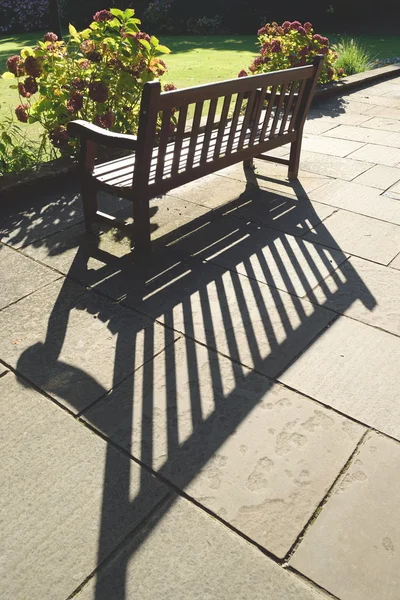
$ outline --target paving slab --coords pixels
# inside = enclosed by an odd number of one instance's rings
[[[150,368],[144,367],[86,414],[85,418],[107,436],[157,471],[253,540],[281,558],[288,552],[363,434],[363,428],[336,414],[320,407],[309,400],[243,368],[195,343],[183,339],[155,358]]]
[[[321,224],[304,236],[308,240],[326,245],[333,248],[338,248],[347,253],[379,263],[387,265],[398,253],[400,249],[400,227],[396,225],[354,213],[338,210]]]
[[[340,139],[333,141],[333,139],[328,139],[322,136],[304,136],[302,146],[305,151],[310,151],[331,156],[344,157],[363,147],[363,143]]]
[[[322,222],[337,210],[333,207],[316,202],[311,202],[305,198],[294,198],[290,196],[285,196],[281,193],[272,193],[264,190],[256,194],[248,196],[240,203],[227,212],[228,215],[246,221],[250,221],[257,224],[262,224],[281,231],[298,236],[302,236]]]
[[[74,412],[79,412],[148,360],[174,339],[174,334],[138,314],[95,295],[68,281],[63,284],[57,281],[0,312],[0,357],[27,378]]]
[[[345,180],[349,181],[360,175],[360,174],[374,166],[374,162],[368,162],[361,160],[353,160],[349,158],[344,158],[325,155],[317,152],[302,151],[301,156],[301,165],[304,170],[326,176]]]
[[[386,197],[392,198],[396,200],[400,200],[400,194],[399,192],[395,192],[390,190],[388,190],[383,193],[383,195]]]
[[[294,567],[343,600],[398,600],[400,580],[398,565],[400,541],[399,512],[398,500],[400,492],[398,473],[400,466],[400,447],[398,443],[376,434],[371,434],[360,450],[343,479],[300,545],[291,562]]]
[[[264,188],[276,192],[290,193],[298,197],[307,197],[308,193],[316,189],[326,183],[329,179],[319,174],[309,173],[301,169],[298,179],[294,182],[290,182],[287,177],[288,173],[288,168],[284,165],[280,165],[259,160],[255,161],[256,167],[255,172],[257,184],[260,188]]]
[[[400,169],[398,168],[380,165],[376,165],[353,180],[353,182],[368,186],[382,190],[387,190],[391,186],[400,180]]]
[[[341,110],[347,114],[351,113],[355,113],[359,115],[367,115],[372,116],[375,110],[384,110],[381,106],[371,105],[353,99],[351,95],[344,98],[334,100],[336,103],[341,100]],[[327,102],[326,109],[329,105]]]
[[[400,108],[385,107],[377,106],[372,106],[368,112],[369,115],[372,116],[382,117],[390,119],[400,120]]]
[[[310,194],[311,199],[353,212],[385,221],[398,225],[400,225],[400,203],[394,199],[381,194],[380,190],[356,183],[337,180],[332,181]]]
[[[92,286],[120,269],[120,258],[131,255],[130,243],[127,238],[122,238],[112,231],[104,232],[100,235],[87,235],[83,224],[79,224],[66,230],[54,234],[46,238],[45,243],[39,245],[31,244],[22,249],[23,254],[43,263],[75,280],[83,283],[88,286]]]
[[[353,140],[357,142],[369,143],[397,148],[400,148],[400,133],[389,131],[381,131],[374,129],[368,129],[366,125],[364,127],[345,125],[340,126],[327,132],[323,137],[336,138],[343,140]]]
[[[198,240],[193,236],[183,239],[177,246],[202,258],[246,276],[301,297],[314,287],[340,265],[347,258],[343,252],[326,248],[317,244],[313,244],[297,237],[265,227],[261,227],[224,217],[199,230]],[[224,237],[223,243],[214,243],[218,236]]]
[[[388,193],[394,193],[400,195],[400,182],[399,182],[394,185],[388,190]],[[400,172],[400,169],[399,170]]]
[[[390,266],[391,268],[400,269],[400,252],[390,264]]]
[[[364,161],[368,161],[387,166],[397,166],[400,162],[400,149],[387,146],[372,144],[365,144],[363,147],[348,155],[352,159]]]
[[[162,598],[166,600],[224,600],[239,599],[264,600],[269,597],[279,600],[323,600],[324,596],[313,587],[294,575],[288,572],[215,520],[183,499],[179,499],[165,514],[160,510],[122,551],[99,574],[96,581],[92,579],[77,596],[77,600],[122,599],[126,600]]]
[[[342,265],[339,269],[325,280],[307,295],[311,300],[345,315],[400,336],[400,278],[398,273],[392,268],[384,266],[354,257]]]
[[[397,86],[392,84],[390,81],[382,81],[384,82],[372,83],[366,88],[357,91],[362,94],[367,94],[370,96],[383,96],[390,91],[397,89]],[[357,92],[355,90],[350,97],[354,97]]]
[[[0,287],[1,291],[0,298],[0,309],[1,309],[27,295],[55,280],[60,277],[60,275],[28,258],[4,245],[0,244],[0,258],[1,262],[0,277]]]
[[[288,168],[287,166],[261,160],[255,160],[255,169],[250,171],[243,169],[242,164],[232,166],[218,173],[219,176],[229,177],[244,182],[254,183],[255,186],[267,190],[281,193],[284,195],[292,195],[298,197],[307,197],[308,193],[321,186],[329,180],[327,177],[301,170],[298,177],[297,181],[292,182],[288,180]],[[248,188],[246,194],[252,191]]]
[[[15,203],[15,207],[10,211],[10,203],[0,211],[0,240],[14,247],[19,248],[33,242],[41,245],[41,240],[47,236],[83,221],[83,213],[80,209],[80,198],[75,183],[69,184],[63,183],[62,185],[45,187],[41,193],[34,196],[28,194],[22,199]]]
[[[400,103],[398,99],[394,97],[386,97],[382,95],[371,93],[369,89],[364,90],[360,90],[352,93],[350,97],[358,102],[381,107],[400,108]]]
[[[305,123],[304,128],[304,134],[313,136],[320,135],[338,126],[340,124],[334,122],[333,118],[329,119],[317,118],[308,118]]]
[[[165,487],[116,450],[107,446],[105,442],[50,401],[17,380],[12,373],[0,378],[1,431],[0,435],[2,442],[0,468],[2,487],[0,506],[2,518],[2,545],[0,565],[2,597],[35,600],[65,600],[114,549],[148,514],[168,491]]]
[[[74,280],[89,286],[94,287],[100,282],[121,269],[125,263],[138,263],[143,262],[153,264],[157,262],[167,268],[169,261],[175,260],[177,256],[172,257],[173,251],[163,246],[158,250],[154,245],[151,256],[141,257],[132,252],[130,236],[115,229],[104,229],[100,235],[89,235],[85,233],[84,225],[80,224],[46,238],[46,244],[38,246],[31,244],[22,249],[23,254],[31,257],[66,275]]]
[[[172,196],[179,199],[188,201],[209,208],[216,208],[234,200],[246,191],[247,186],[245,178],[241,181],[212,174],[193,182],[184,185],[171,191],[167,194],[167,198]]]
[[[397,119],[393,119],[382,117],[374,117],[361,124],[362,127],[366,127],[383,131],[394,132],[400,133],[400,121]]]
[[[398,393],[400,382],[397,365],[400,348],[400,338],[343,316],[336,320],[290,368],[280,376],[280,380],[297,390],[362,422],[394,437],[400,438],[400,409],[398,401]]]
[[[114,298],[123,297],[126,305],[134,307],[171,328],[201,342],[240,362],[269,376],[275,376],[334,318],[334,313],[312,305],[308,302],[249,278],[209,263],[201,263],[198,259],[176,266],[156,279],[144,277],[142,281],[135,275],[135,271],[124,270],[99,285],[99,290]]]
[[[330,124],[331,128],[336,127],[339,125],[359,125],[371,119],[371,117],[367,115],[354,113],[355,112],[335,112],[324,109],[323,103],[320,108],[311,109],[306,123],[306,127],[312,126],[314,124],[322,123],[327,125]],[[318,136],[318,131],[314,133]]]

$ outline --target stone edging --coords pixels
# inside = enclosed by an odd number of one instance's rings
[[[59,176],[69,174],[76,170],[77,166],[77,162],[71,159],[61,158],[41,165],[35,171],[29,171],[16,175],[14,174],[6,175],[0,178],[0,191],[1,195],[22,192],[27,189],[50,181]],[[379,68],[362,73],[350,76],[338,82],[328,84],[316,90],[314,100],[320,100],[329,97],[342,94],[380,80],[388,79],[400,75],[400,63]]]
[[[35,170],[31,170],[16,174],[7,174],[0,178],[0,194],[9,194],[17,192],[23,192],[24,190],[31,189],[44,183],[47,183],[58,177],[70,174],[77,169],[77,161],[69,158],[60,158],[40,165]]]
[[[343,94],[356,88],[360,88],[380,80],[390,79],[391,78],[400,75],[400,64],[394,64],[388,66],[382,67],[361,73],[349,76],[337,82],[327,84],[317,89],[315,93],[314,99],[320,100],[331,96]]]

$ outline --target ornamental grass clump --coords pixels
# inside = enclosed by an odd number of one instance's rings
[[[373,58],[371,54],[359,41],[354,39],[342,38],[337,43],[334,48],[338,55],[337,66],[343,69],[346,75],[350,75],[366,71],[372,68],[373,64]]]
[[[260,48],[260,54],[252,61],[247,71],[243,69],[239,72],[239,77],[255,74],[265,73],[309,64],[316,55],[323,54],[325,59],[319,82],[321,84],[337,80],[344,76],[344,70],[336,66],[338,55],[330,46],[328,38],[314,33],[312,24],[308,22],[302,24],[298,21],[286,21],[280,26],[276,22],[268,23],[258,31],[258,44]]]
[[[77,142],[67,135],[67,125],[73,119],[84,119],[101,127],[124,133],[137,134],[140,102],[143,86],[147,82],[163,76],[167,70],[166,63],[158,56],[170,52],[155,36],[151,36],[139,29],[140,22],[133,9],[121,10],[114,8],[97,12],[88,28],[79,32],[70,24],[68,42],[59,41],[55,33],[48,32],[35,48],[23,48],[20,54],[10,57],[7,62],[8,72],[2,77],[18,79],[11,87],[18,90],[20,101],[14,112],[20,122],[31,124],[40,123],[45,130],[44,134],[62,154],[71,155],[75,152]]]

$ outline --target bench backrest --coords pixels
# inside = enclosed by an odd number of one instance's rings
[[[159,81],[145,84],[141,104],[138,137],[138,147],[134,178],[134,187],[144,188],[149,180],[151,168],[155,187],[162,193],[193,179],[254,156],[255,150],[260,154],[275,147],[295,141],[302,131],[322,67],[324,56],[317,56],[311,65],[258,75],[162,93]],[[153,149],[158,144],[158,156],[155,164]],[[194,113],[193,121],[188,124],[188,116]],[[176,125],[173,132],[171,125],[173,118]],[[172,135],[174,144],[170,144]],[[168,169],[165,161],[169,161]]]

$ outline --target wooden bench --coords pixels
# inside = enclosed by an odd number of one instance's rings
[[[133,202],[133,241],[137,250],[150,250],[150,200],[177,187],[242,161],[245,167],[252,167],[254,157],[289,165],[289,180],[297,179],[298,174],[303,128],[322,67],[324,56],[317,56],[311,65],[162,93],[160,83],[156,81],[145,84],[142,95],[137,136],[113,133],[84,121],[73,121],[68,126],[68,133],[73,137],[79,137],[81,145],[80,174],[86,230],[91,231],[96,220],[113,219],[98,210],[97,193],[101,189]],[[121,158],[96,164],[97,145],[131,152]],[[263,155],[266,151],[291,143],[290,159],[277,158]],[[177,119],[176,129],[171,134],[171,120],[174,115]],[[193,107],[194,119],[188,124],[188,112]],[[221,112],[217,117],[217,107]]]

